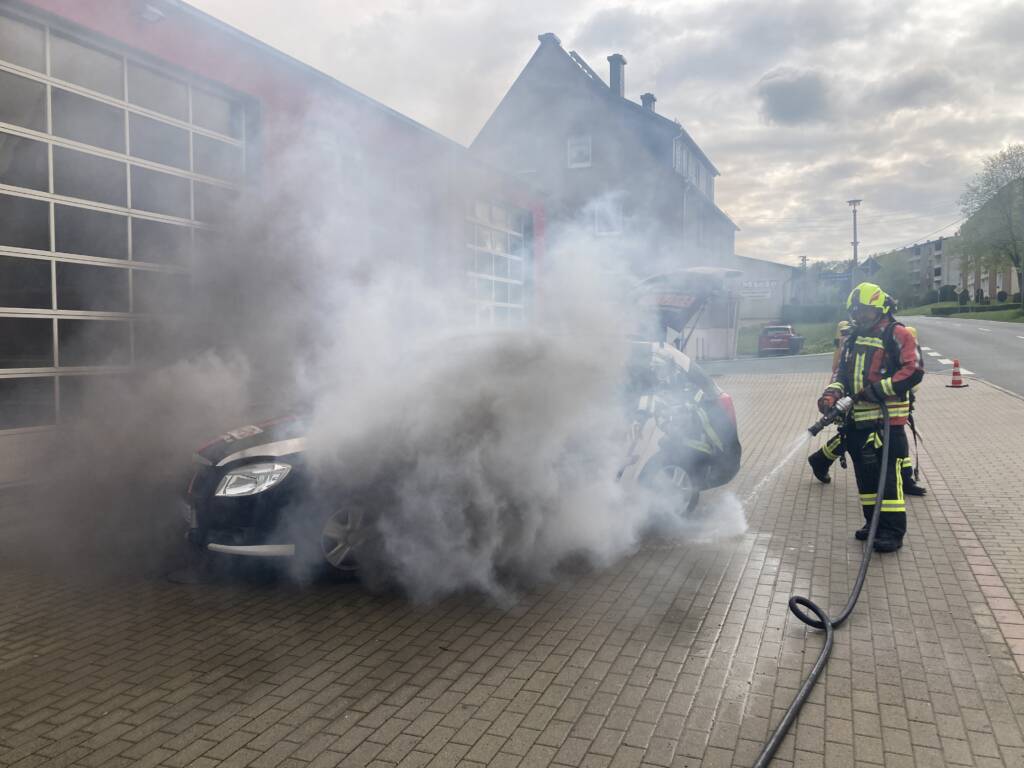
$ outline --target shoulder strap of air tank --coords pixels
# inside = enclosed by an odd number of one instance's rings
[[[900,368],[901,364],[901,351],[894,338],[895,329],[897,326],[901,327],[906,327],[902,323],[894,319],[892,319],[883,332],[883,346],[886,355],[888,368],[893,372]]]

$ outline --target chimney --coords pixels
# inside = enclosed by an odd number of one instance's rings
[[[655,112],[655,106],[656,98],[654,94],[649,92],[641,95],[641,102],[644,109],[651,112]]]
[[[613,94],[623,98],[625,85],[624,80],[624,68],[627,62],[621,54],[616,53],[607,57],[610,66],[609,87]]]
[[[538,39],[542,46],[544,45],[553,44],[560,47],[561,42],[557,35],[551,32],[539,34]]]

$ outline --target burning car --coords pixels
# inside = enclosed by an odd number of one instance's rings
[[[375,517],[395,500],[389,482],[378,480],[370,487],[346,487],[343,482],[327,487],[316,479],[308,463],[307,440],[314,416],[311,410],[300,410],[285,417],[235,429],[199,449],[193,457],[193,470],[181,507],[188,526],[188,541],[202,552],[254,557],[301,557],[307,562],[320,562],[329,572],[355,570],[361,551],[373,538]],[[682,352],[665,342],[631,341],[625,375],[625,423],[629,426],[616,479],[627,492],[654,491],[673,513],[685,517],[696,511],[701,491],[727,483],[738,471],[741,450],[731,398]]]

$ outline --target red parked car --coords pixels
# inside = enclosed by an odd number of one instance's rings
[[[799,354],[803,347],[804,337],[796,334],[792,326],[786,325],[771,325],[763,327],[758,339],[758,356],[764,356],[770,354]]]

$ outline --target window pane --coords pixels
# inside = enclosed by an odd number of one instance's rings
[[[489,275],[493,273],[493,255],[489,253],[476,252],[476,263],[475,270],[477,273]]]
[[[231,209],[237,200],[238,194],[235,190],[195,182],[195,216],[197,220],[208,222],[221,222],[230,215]]]
[[[191,241],[189,227],[146,219],[133,218],[131,222],[131,251],[133,261],[146,261],[158,264],[174,264],[187,267]]]
[[[19,368],[52,367],[53,359],[52,321],[48,319],[24,318],[0,318],[0,368]]]
[[[58,194],[121,206],[125,206],[127,202],[126,187],[126,166],[120,162],[60,147],[53,147],[54,159],[54,191]]]
[[[182,335],[175,329],[171,318],[165,316],[159,320],[137,320],[133,322],[135,339],[134,351],[136,364],[152,365],[165,364],[177,359],[181,354]]]
[[[208,260],[220,257],[229,252],[229,244],[226,236],[222,233],[215,230],[197,228],[195,231],[195,251],[198,260]]]
[[[188,93],[186,84],[133,62],[128,62],[128,100],[133,104],[186,121],[188,120]]]
[[[61,252],[119,259],[128,259],[127,236],[127,217],[114,214],[58,204],[55,208],[55,220],[56,250]]]
[[[0,195],[0,245],[50,251],[49,217],[49,203],[6,195]]]
[[[85,45],[69,38],[51,32],[51,74],[55,77],[118,98],[123,98],[123,83],[122,60],[118,57]]]
[[[132,166],[132,208],[184,218],[190,218],[190,181],[186,179],[154,171],[137,166]]]
[[[183,312],[187,301],[189,286],[189,275],[171,274],[145,270],[135,270],[133,277],[133,285],[134,299],[133,308],[135,312],[154,313]]]
[[[223,97],[193,88],[192,95],[192,122],[197,125],[235,138],[241,138],[242,120],[241,106]]]
[[[48,191],[49,186],[48,161],[48,151],[45,143],[6,134],[0,133],[0,183],[43,191]]]
[[[8,256],[0,256],[0,306],[16,308],[51,308],[51,269],[49,260],[19,258]]]
[[[85,417],[91,404],[110,402],[110,391],[124,391],[134,389],[129,375],[122,374],[60,376],[59,380],[60,396],[60,421],[64,424],[76,422]]]
[[[45,85],[16,75],[0,71],[0,121],[43,132],[47,131],[46,124],[46,94]]]
[[[502,303],[509,303],[509,284],[504,282],[495,282],[494,287],[494,301]]]
[[[52,92],[52,107],[53,133],[58,136],[114,151],[125,152],[124,127],[124,111],[65,90],[54,88]]]
[[[58,309],[71,310],[127,312],[129,307],[128,296],[128,270],[116,268],[66,263],[57,263],[57,301]]]
[[[0,379],[0,429],[11,429],[54,424],[55,418],[54,378],[50,377],[35,377],[20,379]]]
[[[143,219],[132,218],[132,260],[163,264],[188,265],[190,250],[190,231],[188,227]]]
[[[36,70],[41,72],[45,70],[44,31],[41,27],[20,21],[4,15],[0,15],[0,58],[17,65]]]
[[[60,319],[58,323],[60,366],[65,367],[94,366],[106,365],[119,366],[130,364],[129,322],[91,320],[72,320]]]
[[[193,134],[195,172],[228,180],[238,180],[242,175],[242,151],[240,147],[206,137],[199,134]]]
[[[135,114],[130,114],[130,123],[131,155],[167,165],[187,170],[189,166],[188,132],[165,123]]]

